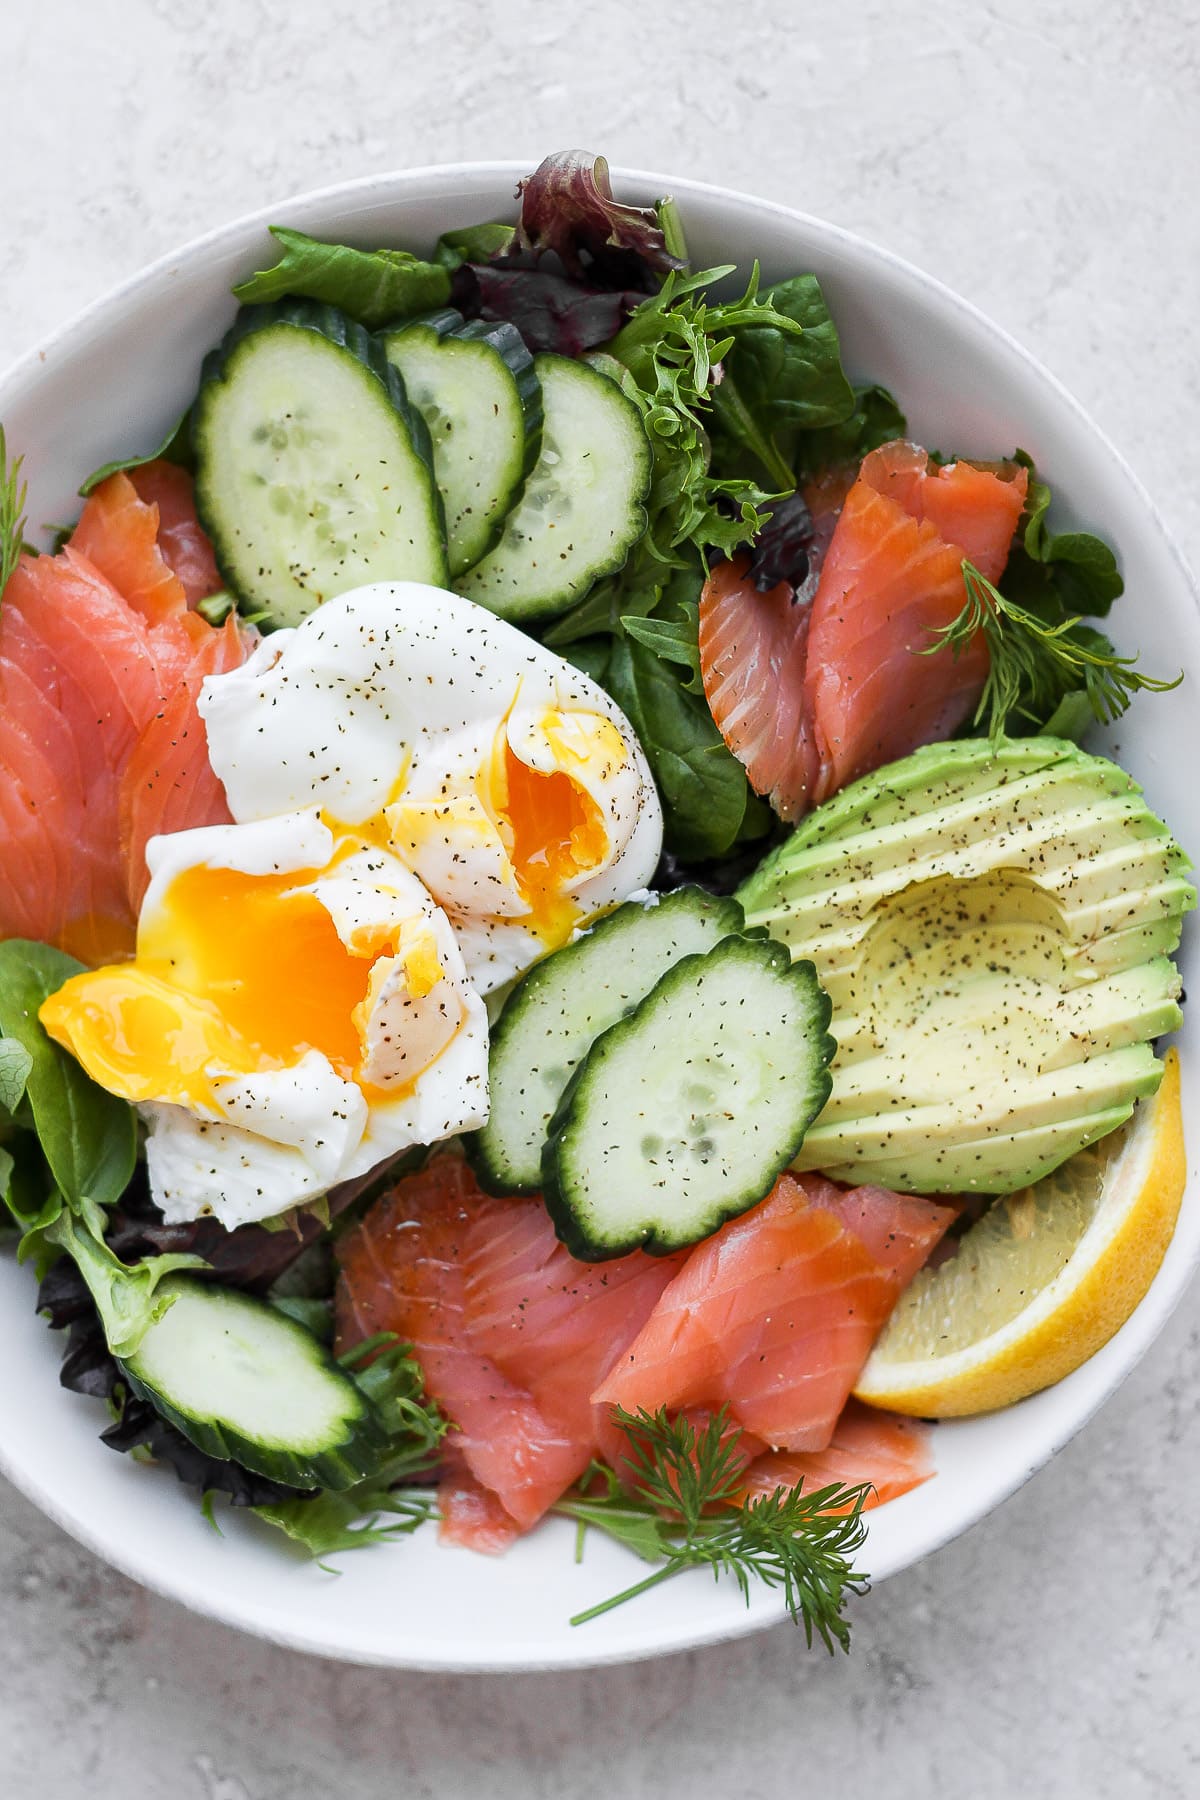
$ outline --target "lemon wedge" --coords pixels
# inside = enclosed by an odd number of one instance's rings
[[[1060,1380],[1092,1356],[1122,1325],[1142,1299],[1160,1265],[1176,1221],[1186,1177],[1178,1054],[1170,1050],[1157,1094],[1139,1102],[1128,1124],[1071,1157],[1048,1177],[998,1201],[964,1234],[956,1256],[917,1275],[894,1310],[854,1390],[858,1398],[877,1407],[928,1418],[970,1415],[1008,1405]]]

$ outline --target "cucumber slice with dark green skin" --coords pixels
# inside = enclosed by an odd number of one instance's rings
[[[532,359],[542,390],[544,413],[541,455],[494,548],[455,582],[458,592],[518,624],[551,617],[566,610],[586,593],[600,577],[620,569],[646,525],[645,501],[651,477],[651,449],[639,412],[613,379],[588,365],[557,354],[543,352]]]
[[[121,1364],[131,1388],[204,1452],[297,1488],[345,1488],[377,1470],[387,1450],[387,1435],[365,1395],[313,1335],[262,1299],[183,1276],[170,1276],[158,1291],[175,1296],[172,1304],[148,1330],[135,1353]]]
[[[483,1187],[497,1194],[534,1193],[540,1188],[542,1154],[551,1118],[576,1067],[601,1033],[631,1012],[669,968],[685,956],[708,950],[725,937],[742,931],[745,919],[738,902],[713,896],[694,886],[684,886],[650,902],[627,901],[577,940],[535,965],[512,990],[492,1031],[489,1059],[489,1082],[493,1108],[488,1122],[470,1141],[471,1158]]]
[[[526,478],[537,462],[542,433],[542,399],[532,357],[515,327],[506,322],[464,321],[460,313],[448,309],[382,334],[387,359],[401,372],[410,403],[422,413],[431,438],[435,475],[445,510],[448,564],[453,577],[478,562],[499,538],[506,517],[520,497]]]
[[[441,501],[433,477],[428,431],[378,341],[335,308],[308,302],[245,308],[227,338],[205,361],[192,423],[197,506],[227,583],[245,608],[276,626],[294,626],[324,600],[371,581],[407,579],[445,587],[448,579]]]
[[[827,1032],[831,1006],[810,963],[791,963],[787,949],[771,941],[729,937],[706,954],[686,957],[669,970],[635,1010],[597,1039],[565,1091],[551,1124],[543,1161],[543,1196],[560,1238],[575,1257],[595,1263],[639,1249],[663,1255],[697,1242],[762,1199],[795,1155],[830,1093],[829,1064],[837,1046]]]

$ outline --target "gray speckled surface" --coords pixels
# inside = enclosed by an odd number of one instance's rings
[[[97,293],[200,229],[293,190],[394,166],[589,144],[620,160],[739,185],[841,221],[931,269],[1011,329],[1073,388],[1142,474],[1194,563],[1200,558],[1200,496],[1193,470],[1199,397],[1200,220],[1193,196],[1199,149],[1200,11],[1193,0],[897,7],[885,1],[739,5],[446,0],[430,10],[372,0],[43,0],[6,19],[0,102],[10,153],[1,211],[7,270],[0,302],[0,360],[15,355]],[[959,1543],[857,1606],[857,1646],[849,1663],[808,1655],[790,1630],[628,1671],[508,1678],[409,1677],[302,1659],[231,1634],[144,1593],[79,1550],[10,1489],[0,1487],[0,1790],[18,1800],[49,1792],[75,1800],[302,1800],[739,1793],[751,1800],[792,1788],[860,1795],[1156,1797],[1200,1793],[1200,1730],[1196,1707],[1200,1558],[1192,1500],[1200,1470],[1200,1339],[1192,1300],[1104,1413],[1027,1489]]]

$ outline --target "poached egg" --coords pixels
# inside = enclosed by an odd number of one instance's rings
[[[134,960],[74,976],[41,1007],[43,1024],[103,1086],[138,1105],[148,1126],[147,1157],[153,1196],[171,1223],[213,1212],[228,1227],[284,1212],[404,1150],[483,1125],[487,1116],[487,1020],[482,998],[649,881],[660,855],[663,816],[646,758],[628,721],[603,690],[556,655],[470,601],[418,583],[380,583],[327,602],[297,628],[271,634],[240,669],[206,680],[200,704],[213,768],[223,781],[234,823],[152,839]]]
[[[297,628],[272,633],[240,669],[205,682],[201,704],[212,762],[239,823],[315,806],[339,828],[354,828],[389,849],[419,878],[455,926],[472,981],[484,994],[514,977],[596,915],[649,884],[661,852],[663,813],[645,756],[629,722],[602,688],[554,653],[471,601],[420,583],[375,583],[325,603]]]
[[[244,825],[209,827],[154,839],[149,854],[152,878],[141,909],[135,959],[75,976],[42,1005],[41,1022],[102,1086],[139,1105],[148,1124],[147,1158],[153,1196],[170,1223],[212,1212],[229,1228],[284,1211],[398,1152],[484,1123],[487,1115],[487,1020],[449,922],[405,865],[375,844],[334,832],[311,810]]]

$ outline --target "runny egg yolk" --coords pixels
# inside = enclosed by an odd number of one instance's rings
[[[545,942],[554,945],[564,943],[581,916],[581,910],[563,890],[582,873],[599,866],[608,850],[608,836],[602,811],[588,793],[561,769],[547,773],[534,769],[519,758],[505,739],[499,765],[493,768],[492,795],[498,826],[522,896],[532,911],[532,927]]]
[[[39,1015],[49,1034],[71,1051],[101,1085],[133,1101],[164,1100],[195,1108],[213,1107],[212,1076],[294,1066],[310,1050],[321,1051],[341,1077],[353,1081],[364,1056],[358,1023],[364,1018],[373,961],[393,945],[372,943],[369,954],[355,954],[342,943],[331,916],[312,893],[299,891],[317,872],[263,876],[199,865],[181,872],[168,889],[162,906],[140,923],[136,959],[75,976],[45,1002]],[[427,992],[441,976],[434,945],[420,931],[411,937],[411,987]],[[410,955],[399,945],[409,975]]]

